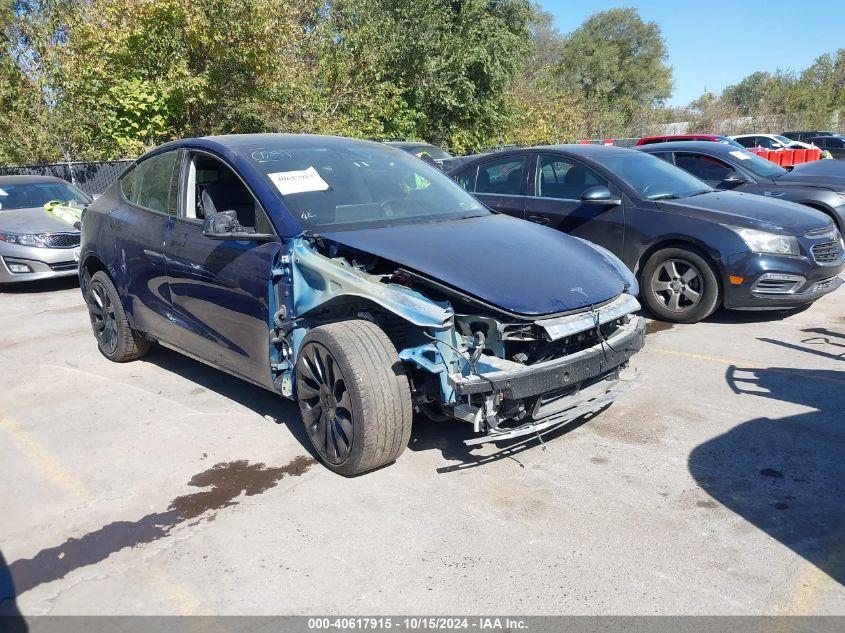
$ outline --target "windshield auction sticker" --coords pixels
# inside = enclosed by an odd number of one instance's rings
[[[307,192],[325,191],[329,189],[329,185],[320,175],[312,165],[304,170],[269,173],[268,176],[282,195],[288,195]]]
[[[734,151],[730,151],[730,154],[736,158],[740,160],[748,160],[752,157],[749,154],[743,151],[737,150],[732,150]]]
[[[8,193],[1,188],[0,189],[0,196],[8,196]]]

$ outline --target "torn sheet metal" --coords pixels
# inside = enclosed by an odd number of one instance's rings
[[[399,285],[382,283],[378,278],[350,266],[345,260],[327,258],[309,247],[303,239],[296,238],[291,249],[292,266],[294,277],[294,313],[299,316],[337,297],[353,296],[372,301],[413,324],[421,327],[439,329],[451,327],[453,314],[450,306],[433,302],[417,292]]]

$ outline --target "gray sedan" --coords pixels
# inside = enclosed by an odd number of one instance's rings
[[[39,176],[0,176],[0,285],[65,276],[77,275],[80,238],[78,230],[50,216],[45,212],[44,205],[53,200],[80,205],[90,204],[91,199],[69,183],[59,178]]]

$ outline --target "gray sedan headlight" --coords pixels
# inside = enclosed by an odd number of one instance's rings
[[[797,238],[793,236],[776,234],[747,228],[729,227],[740,236],[751,251],[759,253],[789,255],[800,255],[800,248]]]
[[[23,246],[36,247],[46,247],[40,235],[30,234],[4,233],[0,231],[0,241]]]

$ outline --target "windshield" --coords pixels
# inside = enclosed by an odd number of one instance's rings
[[[595,159],[601,164],[623,180],[643,197],[652,200],[678,198],[713,191],[709,185],[683,170],[652,155],[641,152],[621,152]]]
[[[64,203],[74,202],[80,205],[90,204],[91,199],[86,195],[67,182],[20,182],[0,184],[0,211],[29,208],[41,207],[49,202],[57,200]]]
[[[792,140],[784,136],[778,135],[774,135],[774,138],[785,145],[789,145],[792,141]]]
[[[310,140],[305,142],[281,141],[274,147],[258,147],[243,152],[259,170],[269,178],[286,206],[307,230],[326,231],[379,227],[400,224],[445,221],[490,214],[481,204],[440,170],[401,150],[382,144],[353,141],[345,139],[326,139],[321,144]]]
[[[777,178],[787,173],[787,170],[743,148],[739,150],[731,150],[730,155],[741,162],[742,167],[758,176],[766,178]]]

